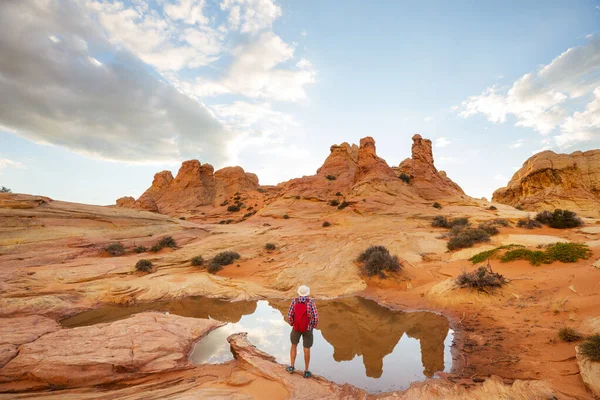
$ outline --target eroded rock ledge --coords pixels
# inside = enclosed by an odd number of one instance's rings
[[[108,323],[70,329],[62,329],[43,335],[36,340],[21,346],[17,355],[0,370],[0,392],[5,384],[18,382],[21,388],[66,387],[78,387],[104,384],[137,377],[147,374],[187,368],[194,366],[188,361],[187,356],[193,342],[224,323],[218,321],[183,317],[155,312],[137,314],[126,319]],[[37,333],[31,330],[31,335],[23,335],[11,342],[26,343],[29,336],[40,336],[40,332],[49,332],[56,327],[41,320]]]

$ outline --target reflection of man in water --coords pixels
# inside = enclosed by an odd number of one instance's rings
[[[297,346],[302,336],[304,351],[305,368],[304,377],[309,378],[313,374],[309,371],[310,353],[310,349],[313,344],[313,329],[318,325],[318,314],[316,305],[314,301],[308,297],[310,293],[309,287],[303,285],[298,288],[298,293],[300,297],[294,298],[291,303],[288,313],[288,321],[292,328],[290,335],[291,343],[290,357],[291,365],[287,367],[287,372],[294,373],[295,369],[295,362],[297,351]]]

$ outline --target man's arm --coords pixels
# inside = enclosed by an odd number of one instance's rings
[[[311,301],[311,309],[314,323],[313,324],[313,328],[316,328],[319,320],[318,313],[316,304],[313,299],[313,301]]]
[[[293,326],[294,316],[294,308],[295,298],[291,303],[290,307],[288,311],[288,323],[292,326]]]

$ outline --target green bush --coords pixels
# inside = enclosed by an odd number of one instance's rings
[[[269,251],[276,250],[277,247],[276,246],[274,243],[266,243],[264,248]]]
[[[432,221],[432,227],[437,227],[448,228],[450,227],[449,222],[445,216],[435,216]]]
[[[217,272],[222,266],[229,265],[233,263],[236,260],[240,258],[240,254],[236,252],[232,251],[227,251],[216,254],[212,259],[209,264],[209,272],[211,272],[211,265],[214,272],[211,273]],[[220,268],[216,269],[216,267],[217,266]]]
[[[148,249],[144,246],[138,246],[133,249],[133,252],[138,254],[141,253],[146,252]]]
[[[142,259],[138,261],[135,266],[136,270],[142,272],[150,272],[152,269],[152,264],[149,260],[143,259]]]
[[[517,220],[517,227],[519,227],[527,229],[541,228],[542,224],[536,220],[529,217]]]
[[[577,217],[576,213],[568,210],[555,209],[554,212],[546,211],[541,212],[536,215],[535,219],[542,224],[547,225],[553,228],[559,229],[563,229],[577,227],[583,225],[581,218]]]
[[[584,337],[579,332],[572,328],[568,327],[564,327],[559,329],[558,335],[559,339],[565,342],[575,342],[580,340]]]
[[[236,204],[235,204],[227,207],[227,211],[230,212],[236,212],[240,211],[240,205]]]
[[[409,175],[405,173],[401,173],[399,176],[399,180],[400,179],[404,182],[408,184],[408,182],[409,184],[411,179],[410,175]]]
[[[487,289],[493,289],[501,287],[507,283],[506,279],[500,273],[494,273],[489,265],[487,266],[480,266],[477,270],[470,272],[464,272],[457,277],[456,280],[457,285],[462,288],[466,288],[477,289],[478,291],[487,292]]]
[[[6,187],[2,186],[0,189],[0,193],[12,193],[11,189],[10,189]]]
[[[332,224],[330,222],[326,221],[324,221],[322,225],[322,227],[328,227]]]
[[[150,248],[153,252],[157,252],[164,248],[168,247],[172,248],[176,248],[177,246],[175,240],[171,237],[173,236],[166,236],[162,238],[161,238],[159,242]]]
[[[588,338],[585,342],[581,344],[580,349],[581,354],[590,360],[596,362],[600,362],[600,334],[594,334]]]
[[[331,206],[337,207],[340,204],[338,200],[336,199],[332,199],[334,200],[330,200],[328,204]]]
[[[581,259],[589,259],[592,253],[588,246],[584,244],[570,243],[556,243],[551,245],[546,248],[546,252],[549,258],[554,261],[559,261],[565,263],[572,263],[576,262]]]
[[[344,200],[345,201],[341,201],[343,202],[339,204],[338,209],[339,210],[341,210],[347,207],[349,204],[348,202]]]
[[[510,226],[510,222],[509,221],[505,219],[500,218],[498,219],[493,220],[493,223],[498,226],[506,227]]]
[[[370,246],[369,248],[360,254],[357,260],[358,262],[363,263],[362,270],[369,276],[373,276],[377,275],[382,278],[386,278],[385,272],[396,272],[401,270],[402,266],[399,261],[397,256],[393,256],[390,254],[388,249],[383,246]]]
[[[512,244],[509,245],[505,245],[489,250],[477,253],[468,260],[474,264],[478,264],[484,261],[495,257],[500,250],[518,248],[522,248],[525,246]]]
[[[109,253],[110,255],[115,256],[120,256],[124,254],[125,254],[125,250],[124,246],[120,243],[112,243],[105,248],[105,251]]]
[[[545,252],[537,250],[535,251],[528,249],[520,248],[508,251],[500,258],[501,262],[508,262],[518,260],[526,260],[530,262],[533,266],[541,265],[542,263],[547,264],[552,262]]]
[[[336,177],[330,174],[326,176],[326,179],[331,181],[336,180]]]
[[[463,248],[467,248],[471,247],[476,243],[486,242],[490,240],[489,234],[485,231],[481,229],[477,228],[468,228],[458,229],[456,233],[451,233],[451,237],[447,244],[447,248],[450,250],[454,250]]]
[[[204,264],[204,260],[202,256],[196,256],[191,259],[191,265],[194,266],[201,266]]]
[[[432,206],[437,209],[442,209],[442,207],[440,203],[436,202],[434,202]]]

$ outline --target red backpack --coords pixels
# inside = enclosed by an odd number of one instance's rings
[[[294,321],[293,326],[294,330],[300,333],[304,333],[308,330],[309,322],[307,302],[303,302],[297,301],[294,307]]]

